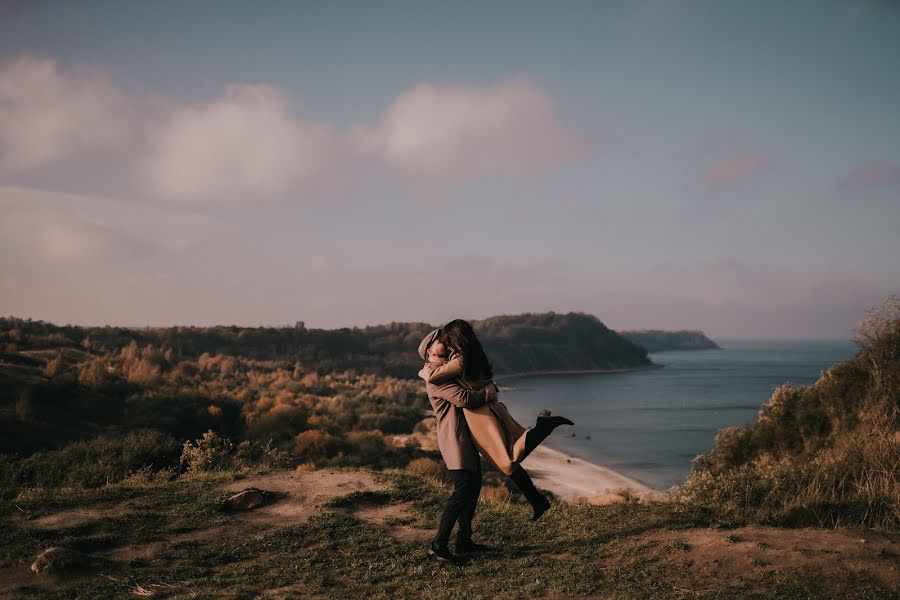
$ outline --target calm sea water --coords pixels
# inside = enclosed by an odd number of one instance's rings
[[[526,376],[505,380],[501,397],[517,420],[529,427],[540,409],[547,408],[574,421],[576,426],[558,428],[547,442],[548,446],[608,467],[658,489],[682,483],[695,456],[711,449],[716,432],[726,426],[749,424],[777,386],[787,382],[797,386],[813,383],[822,371],[855,355],[857,349],[852,341],[777,341],[717,340],[722,350],[669,351],[650,354],[652,361],[665,367],[658,369],[617,373]]]

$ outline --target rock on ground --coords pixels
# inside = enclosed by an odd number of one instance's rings
[[[82,554],[75,551],[61,547],[50,547],[39,554],[31,566],[31,570],[35,573],[56,572],[63,569],[84,564],[85,558]]]

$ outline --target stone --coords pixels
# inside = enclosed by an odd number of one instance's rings
[[[224,507],[229,510],[243,511],[255,509],[265,504],[267,499],[268,493],[262,490],[256,489],[249,489],[238,493],[230,497],[224,501]]]
[[[38,574],[51,571],[56,572],[66,568],[83,564],[85,556],[78,552],[61,547],[50,547],[39,554],[31,566],[33,572]]]

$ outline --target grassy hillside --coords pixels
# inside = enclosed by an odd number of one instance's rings
[[[529,522],[526,506],[482,498],[474,523],[477,539],[497,550],[458,566],[441,564],[427,556],[426,549],[448,489],[438,482],[403,471],[331,471],[274,471],[259,475],[226,471],[196,474],[168,481],[139,476],[96,490],[33,490],[7,506],[0,530],[6,542],[0,549],[0,594],[23,598],[102,598],[148,596],[166,598],[386,598],[511,599],[515,598],[758,599],[835,598],[869,600],[891,598],[900,585],[900,577],[894,567],[900,545],[899,536],[862,531],[782,530],[753,526],[722,530],[711,513],[671,503],[623,503],[606,506],[556,504],[537,524]],[[245,487],[273,491],[271,503],[250,512],[229,512],[222,509],[222,500]],[[50,545],[66,548],[68,563],[38,575],[28,570],[33,559]]]
[[[776,390],[749,427],[729,427],[718,433],[713,450],[697,458],[682,492],[687,499],[713,508],[734,518],[784,525],[852,526],[863,525],[895,530],[900,529],[900,298],[892,297],[879,309],[870,311],[858,327],[857,338],[860,349],[856,357],[824,371],[814,385],[796,388],[786,384]]]

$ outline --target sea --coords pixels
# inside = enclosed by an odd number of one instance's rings
[[[851,340],[804,340],[800,341],[716,340],[721,349],[664,351],[650,354],[650,359],[661,368],[621,372],[519,376],[501,381],[501,399],[521,424],[531,427],[538,412],[545,408],[574,421],[576,426],[560,426],[545,443],[549,447],[612,469],[661,491],[684,482],[695,456],[711,449],[717,432],[724,427],[749,425],[776,388],[786,383],[796,386],[808,385],[816,381],[823,370],[853,357],[859,349]]]

